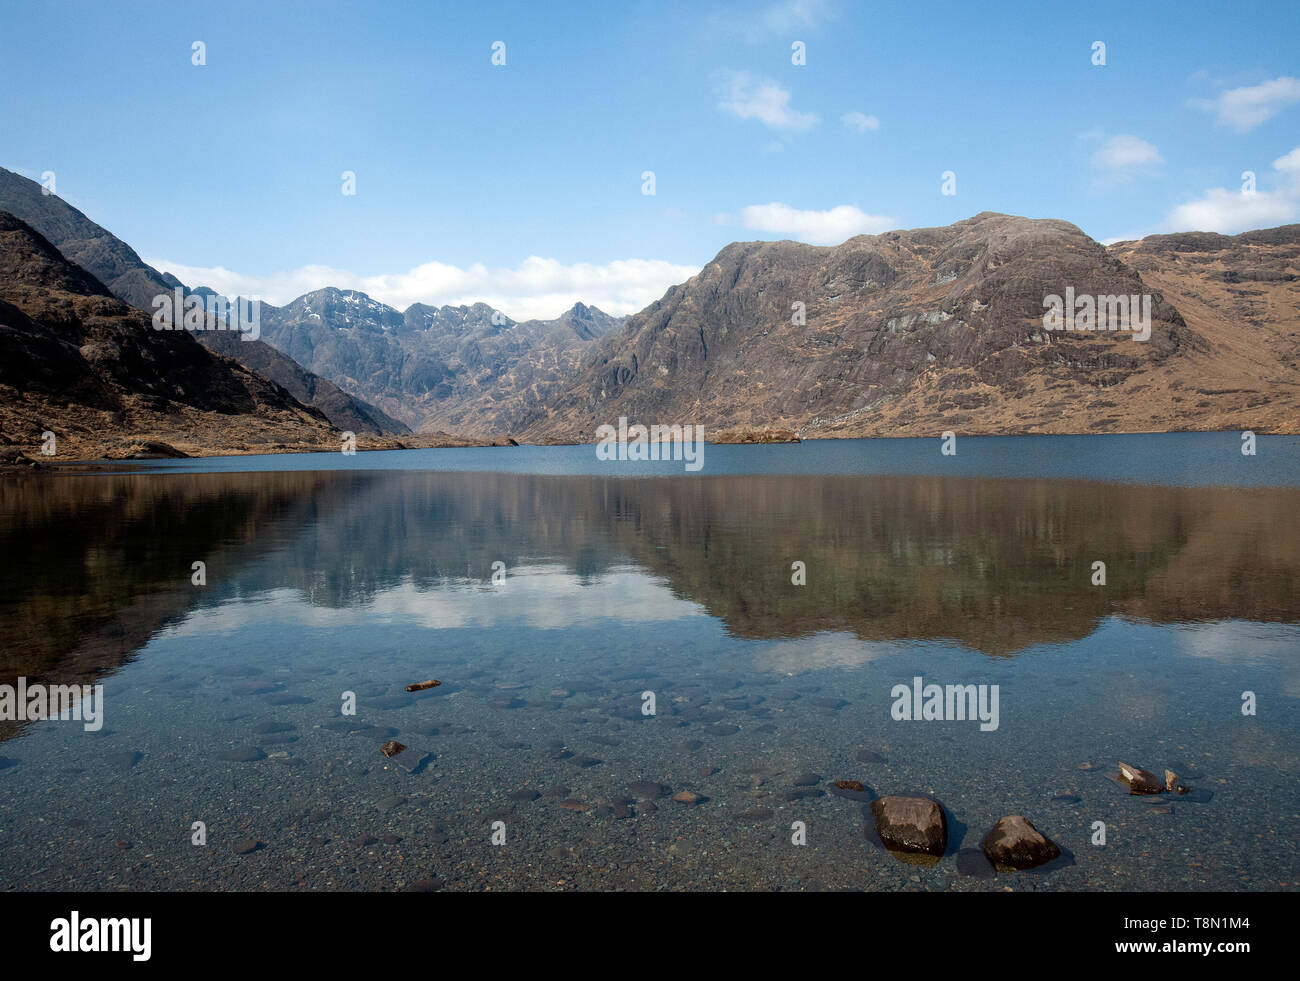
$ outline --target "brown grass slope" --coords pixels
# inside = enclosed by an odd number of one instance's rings
[[[1297,432],[1300,420],[1294,340],[1298,320],[1294,294],[1296,228],[1254,234],[1268,241],[1272,293],[1252,322],[1235,325],[1234,308],[1194,303],[1185,277],[1164,275],[1174,263],[1158,251],[1138,263],[1122,248],[1107,249],[1067,222],[984,213],[950,226],[856,237],[835,248],[790,242],[735,243],[725,248],[702,272],[629,320],[622,330],[604,340],[566,391],[523,419],[523,439],[593,438],[596,427],[624,415],[642,423],[703,423],[708,431],[787,427],[807,436],[921,436],[951,429],[964,434],[1129,432],[1238,429]],[[1143,344],[1124,332],[1050,333],[1043,330],[1044,298],[1071,288],[1079,295],[1152,295],[1152,336]],[[794,305],[804,304],[805,323],[794,322]]]

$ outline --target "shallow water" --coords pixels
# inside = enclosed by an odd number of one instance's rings
[[[688,475],[679,464],[597,464],[590,446],[174,461],[91,475],[0,483],[2,679],[104,685],[104,729],[89,733],[78,721],[0,722],[0,881],[8,889],[353,889],[444,888],[1081,890],[1281,889],[1295,880],[1300,718],[1300,457],[1294,437],[1261,437],[1256,458],[1241,457],[1239,435],[961,440],[957,458],[939,458],[937,439],[708,448],[704,472]],[[932,793],[949,815],[949,853],[932,868],[902,863],[867,841],[863,804],[826,792],[835,779],[858,779],[874,793]],[[1004,814],[1026,814],[1066,855],[1032,872],[966,876],[956,861]],[[998,728],[982,732],[978,721],[896,721],[892,689],[920,675],[926,683],[999,686]],[[1174,768],[1194,794],[1136,798],[1113,779],[1119,760],[1157,772]],[[638,780],[699,795],[696,805],[657,797]],[[410,747],[391,761],[378,748],[392,737]],[[429,678],[442,687],[408,695],[404,685]],[[189,582],[194,561],[206,562],[206,586]],[[1106,586],[1091,585],[1095,561],[1106,562]],[[341,715],[345,691],[356,693],[357,715]],[[793,822],[805,823],[807,845],[791,844]],[[1243,692],[1254,692],[1258,714],[1242,715]],[[192,844],[193,822],[206,823],[207,844]],[[793,562],[805,563],[806,585],[791,584]],[[414,773],[396,764],[432,754]]]

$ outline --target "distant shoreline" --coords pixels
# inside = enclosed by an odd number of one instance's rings
[[[0,475],[106,472],[116,471],[119,464],[175,459],[209,459],[233,457],[291,456],[339,452],[338,444],[295,444],[262,446],[239,449],[217,448],[188,454],[169,446],[170,452],[146,452],[130,455],[53,459],[41,456],[38,449],[10,445],[0,450]],[[723,431],[717,438],[706,440],[706,445],[764,445],[843,441],[862,439],[878,440],[941,439],[939,432],[929,436],[904,435],[894,436],[799,436],[788,430],[743,431]],[[358,445],[355,453],[434,449],[461,449],[572,446],[597,446],[597,441],[554,439],[536,443],[516,441],[510,438],[478,441],[454,438],[450,440],[430,440],[427,445]],[[1096,433],[1054,433],[1032,432],[1010,433],[957,433],[960,439],[1059,437],[1153,436],[1215,433],[1234,434],[1247,431],[1234,429],[1218,430],[1189,429],[1185,430]],[[1300,432],[1275,432],[1261,428],[1252,431],[1261,436],[1300,436]],[[402,440],[392,438],[388,442],[401,444]]]

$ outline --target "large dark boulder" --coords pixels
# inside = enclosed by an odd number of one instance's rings
[[[1061,853],[1059,846],[1038,831],[1026,817],[1018,815],[1002,817],[986,835],[980,844],[984,854],[995,866],[1019,870],[1031,868],[1045,864],[1058,858]]]
[[[875,800],[870,805],[875,821],[876,830],[883,844],[891,851],[939,856],[945,852],[947,843],[947,823],[943,807],[934,799],[918,795],[890,795]]]

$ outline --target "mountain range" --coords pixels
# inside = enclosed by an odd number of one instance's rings
[[[260,449],[308,449],[337,443],[337,433],[320,410],[302,405],[284,389],[241,364],[203,347],[189,332],[155,332],[149,315],[113,296],[99,280],[66,259],[45,237],[12,215],[0,211],[0,442],[33,451],[44,445],[63,459],[94,456],[184,455],[194,449],[217,447],[232,452]]]
[[[1300,431],[1300,224],[1230,236],[1191,232],[1102,245],[1068,222],[985,213],[950,226],[854,237],[836,247],[816,247],[788,241],[732,243],[693,277],[632,317],[615,318],[580,302],[555,320],[514,321],[487,305],[393,308],[358,291],[322,288],[280,307],[262,304],[261,341],[244,341],[235,332],[206,330],[188,336],[220,358],[209,365],[226,391],[229,359],[268,385],[317,439],[320,425],[373,436],[371,445],[409,445],[442,433],[463,441],[585,441],[606,422],[700,423],[712,436],[788,428],[805,437],[929,435],[1202,430]],[[0,169],[0,208],[86,274],[78,295],[111,295],[127,306],[147,311],[155,295],[173,290],[212,293],[147,265],[128,245],[28,179]],[[1096,298],[1096,330],[1048,331],[1044,307],[1051,296]],[[42,288],[68,302],[67,268],[45,284],[15,259],[6,263],[7,277],[27,277],[26,306]],[[1119,295],[1149,304],[1149,338],[1140,340],[1110,305]],[[55,327],[0,291],[29,320],[12,332]],[[5,376],[19,393],[24,370],[11,363]]]
[[[262,330],[265,340],[314,373],[328,377],[419,431],[437,430],[477,437],[511,434],[530,412],[542,411],[550,398],[575,374],[593,343],[616,329],[623,322],[581,302],[555,320],[516,322],[485,304],[435,307],[416,303],[402,313],[359,292],[326,288],[308,294],[281,308],[262,306]]]
[[[131,247],[56,196],[44,194],[40,184],[0,167],[0,210],[9,212],[41,234],[67,258],[99,280],[115,297],[141,310],[151,311],[153,297],[184,285],[175,277],[150,267]],[[409,428],[339,388],[335,383],[307,371],[273,347],[260,340],[243,340],[237,332],[205,330],[192,334],[202,345],[233,359],[280,386],[305,405],[317,408],[340,430],[372,434],[409,432]]]

